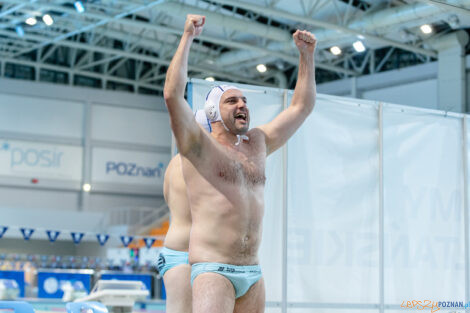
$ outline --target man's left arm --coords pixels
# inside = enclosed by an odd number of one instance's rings
[[[270,122],[259,127],[264,133],[266,138],[267,152],[268,155],[284,145],[287,141],[301,125],[312,111],[315,103],[316,93],[314,54],[316,44],[316,40],[314,35],[307,31],[301,31],[297,30],[292,36],[300,54],[299,61],[298,76],[291,103],[289,107],[282,112]]]

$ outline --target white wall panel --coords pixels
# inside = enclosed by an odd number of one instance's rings
[[[412,106],[431,109],[437,109],[437,79],[431,79],[429,80],[419,81],[391,87],[388,87],[362,92],[362,99],[367,99]]]
[[[17,209],[19,215],[24,214],[20,212],[24,209],[34,209],[39,212],[45,209],[55,209],[63,211],[76,211],[79,207],[79,193],[72,191],[66,191],[48,190],[33,188],[17,188],[0,186],[0,220],[5,208],[12,208]]]
[[[82,147],[66,145],[55,145],[43,143],[9,140],[0,140],[0,176],[43,178],[80,181],[82,176],[82,167],[83,151]]]
[[[41,230],[37,230],[42,234],[35,233],[36,237],[47,239],[45,229],[89,232],[97,230],[104,225],[105,215],[101,212],[68,212],[64,210],[57,209],[43,208],[42,210],[30,209],[19,210],[16,208],[4,208],[0,209],[3,214],[2,219],[2,226],[4,222],[8,226],[26,227],[35,229],[40,228],[44,228]],[[20,232],[17,228],[8,230],[5,236],[9,237],[16,234],[16,237],[22,237]],[[68,236],[71,239],[69,231],[60,237]]]
[[[99,105],[93,105],[92,109],[91,138],[96,140],[145,145],[167,147],[171,147],[171,133],[169,125],[169,118],[167,113],[158,111],[124,108]]]
[[[170,158],[169,154],[134,151],[103,148],[93,148],[92,153],[92,174],[91,178],[93,183],[99,182],[144,185],[153,186],[157,189],[162,187],[165,171],[168,165]]]
[[[80,139],[82,135],[84,104],[80,102],[61,100],[50,98],[34,97],[6,94],[0,94],[0,132],[11,132],[28,133],[32,135],[40,135],[62,137]]]
[[[1,253],[28,254],[53,255],[76,255],[76,245],[71,241],[58,241],[52,244],[47,240],[34,240],[26,241],[21,238],[2,238],[2,244],[0,249]],[[88,243],[81,243],[80,245],[88,246]],[[85,255],[94,255],[90,253],[88,254],[82,254]]]
[[[162,196],[158,196],[156,191],[156,196],[135,196],[122,194],[120,195],[114,194],[110,194],[92,193],[90,196],[90,200],[89,207],[90,211],[104,211],[111,212],[111,210],[118,208],[125,208],[129,209],[141,207],[153,208],[157,208],[164,204],[164,200]]]

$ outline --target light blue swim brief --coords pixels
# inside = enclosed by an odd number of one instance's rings
[[[163,277],[166,271],[176,266],[184,264],[189,264],[188,252],[174,250],[164,247],[161,251],[158,259],[157,268],[161,276]]]
[[[251,286],[261,279],[262,275],[261,269],[259,265],[240,266],[227,264],[215,263],[194,263],[191,268],[191,286],[194,280],[198,275],[209,272],[219,274],[227,278],[232,284],[234,288],[235,292],[235,298],[238,298],[242,296],[248,291]]]

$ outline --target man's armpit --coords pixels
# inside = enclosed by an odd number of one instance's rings
[[[202,144],[200,140],[191,140],[189,148],[189,153],[196,157],[200,158],[202,155]]]

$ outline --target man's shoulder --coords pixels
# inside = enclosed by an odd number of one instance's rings
[[[250,129],[250,130],[247,134],[247,135],[249,138],[250,145],[260,148],[264,149],[265,147],[266,140],[266,136],[263,130],[259,128],[255,127],[257,128]]]
[[[265,133],[264,132],[261,128],[257,127],[250,129],[247,134],[250,137],[265,137]]]

